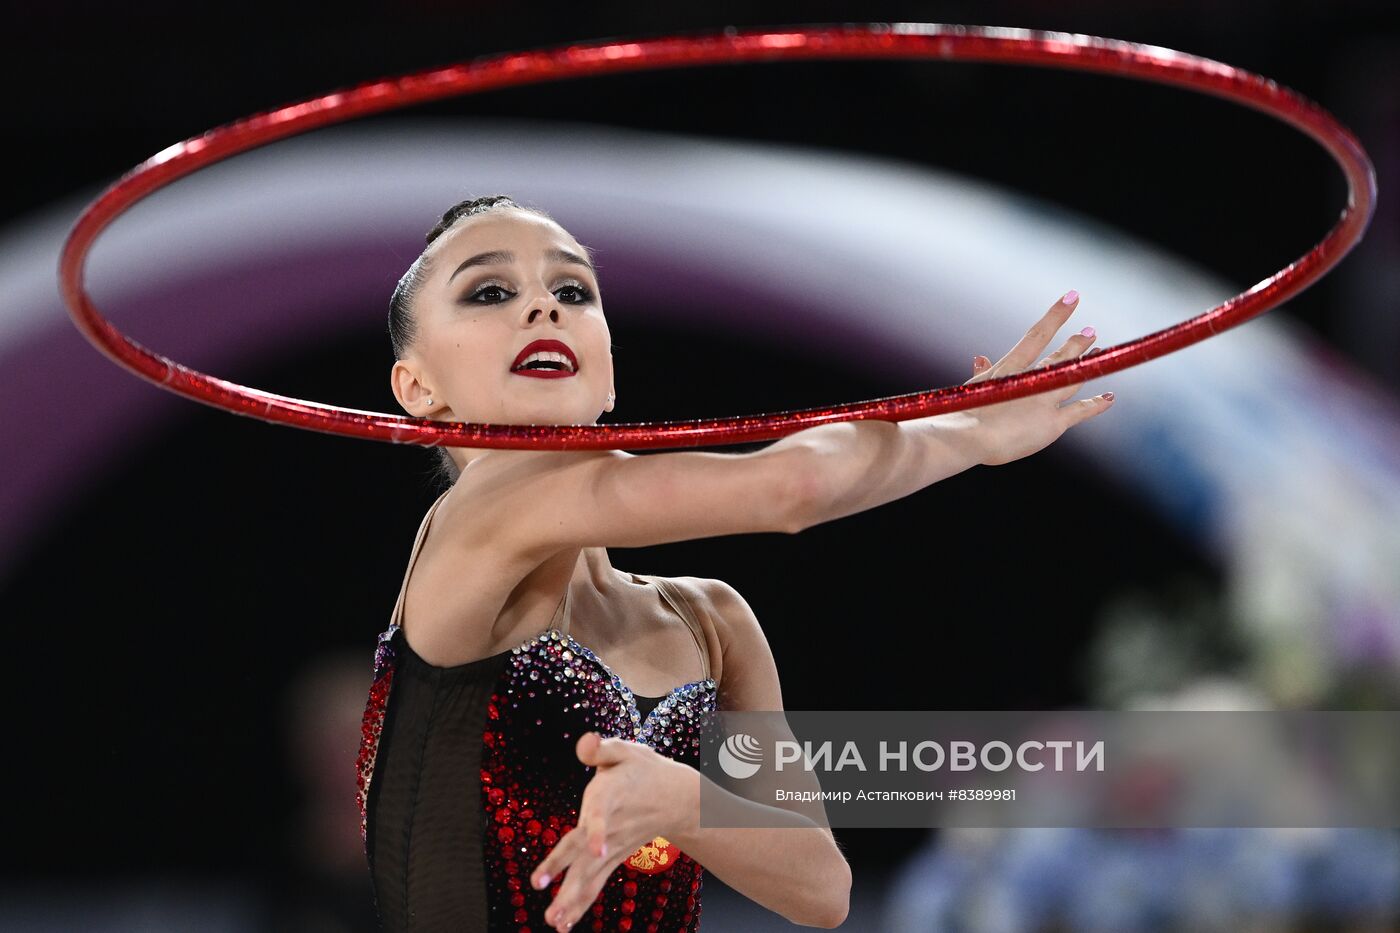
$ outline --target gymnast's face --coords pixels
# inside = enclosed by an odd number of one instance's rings
[[[557,222],[525,210],[503,208],[462,219],[433,242],[424,261],[430,267],[413,304],[418,331],[411,354],[393,365],[392,384],[396,395],[408,414],[442,420],[507,424],[591,424],[614,404],[609,395],[614,391],[610,333],[604,315],[598,284],[585,250]],[[555,348],[531,364],[523,352],[536,341],[556,341]]]

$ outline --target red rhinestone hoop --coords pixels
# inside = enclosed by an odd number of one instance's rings
[[[497,448],[578,449],[665,448],[724,445],[773,439],[816,424],[862,419],[896,421],[975,407],[1038,393],[1128,368],[1196,343],[1272,309],[1316,282],[1359,242],[1372,216],[1377,189],[1373,165],[1355,137],[1320,106],[1264,77],[1215,61],[1160,47],[1083,35],[1007,28],[914,23],[790,27],[746,31],[730,28],[710,33],[584,44],[504,54],[368,83],[244,118],[166,148],[125,174],[86,209],[69,233],[59,262],[60,289],[79,330],[107,356],[138,375],[177,394],[242,415],[313,430],[396,443]],[[439,421],[343,408],[273,394],[206,375],[147,349],[121,333],[95,307],[83,285],[84,262],[97,235],[124,211],[154,191],[202,167],[271,142],[331,124],[428,101],[501,88],[615,72],[794,59],[873,59],[956,60],[1034,65],[1126,76],[1207,93],[1257,109],[1301,130],[1325,148],[1343,170],[1348,184],[1348,203],[1331,231],[1304,256],[1246,291],[1186,321],[1084,358],[997,379],[829,407],[703,420],[592,425],[505,425]]]

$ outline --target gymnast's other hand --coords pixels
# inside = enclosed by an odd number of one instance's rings
[[[645,744],[615,737],[603,737],[591,730],[580,737],[575,747],[580,761],[597,769],[584,790],[577,825],[564,835],[531,874],[531,884],[538,890],[568,870],[544,918],[555,930],[567,930],[578,922],[597,897],[615,868],[632,853],[658,836],[674,836],[685,823],[687,812],[698,809],[698,771],[660,754]]]
[[[1113,394],[1109,392],[1062,406],[1063,402],[1082,388],[1083,381],[1032,395],[967,410],[968,414],[975,416],[984,430],[979,432],[985,437],[983,465],[999,465],[1025,457],[1046,447],[1070,427],[1106,411],[1112,404]],[[1097,354],[1097,348],[1086,353],[1095,336],[1092,327],[1073,335],[1058,350],[1031,366],[1078,305],[1078,293],[1073,291],[1053,305],[1046,313],[1004,357],[994,364],[984,355],[974,359],[974,374],[964,385],[1053,365],[1068,359]]]

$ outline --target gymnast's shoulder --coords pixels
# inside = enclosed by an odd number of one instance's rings
[[[712,674],[720,685],[720,708],[735,710],[783,710],[780,681],[774,657],[758,618],[747,600],[730,583],[716,578],[679,577],[673,578],[711,619],[720,644],[722,675]]]

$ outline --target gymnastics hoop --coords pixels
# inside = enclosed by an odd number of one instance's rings
[[[60,289],[78,328],[104,355],[164,389],[241,415],[327,433],[416,445],[549,449],[605,449],[713,446],[773,439],[817,424],[864,419],[895,421],[960,410],[1039,393],[1118,371],[1191,345],[1270,310],[1307,288],[1340,261],[1361,239],[1375,209],[1376,177],[1368,155],[1350,131],[1314,102],[1260,75],[1166,48],[1078,34],[1011,28],[918,23],[873,23],[742,31],[732,27],[708,33],[571,45],[483,57],[445,67],[377,80],[234,121],[166,148],[129,171],[86,208],[67,236],[59,265]],[[714,419],[598,425],[510,425],[446,422],[331,406],[269,393],[210,376],[146,349],[120,332],[95,307],[82,283],[86,257],[97,235],[123,212],[154,191],[202,167],[280,139],[353,118],[453,96],[606,73],[730,63],[849,58],[958,60],[1024,64],[1114,74],[1208,93],[1253,108],[1300,129],[1325,148],[1343,170],[1348,184],[1347,206],[1329,233],[1301,258],[1242,293],[1190,319],[1096,354],[997,379],[834,406]]]

